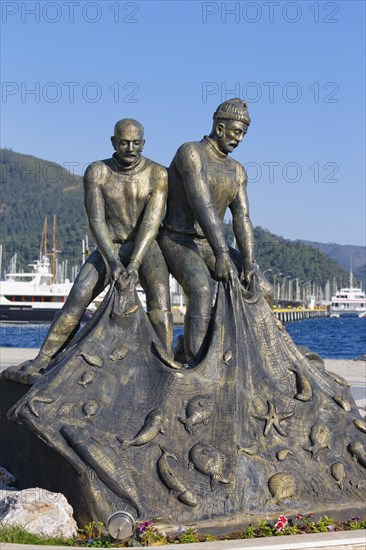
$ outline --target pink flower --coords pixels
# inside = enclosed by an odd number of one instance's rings
[[[313,518],[314,516],[314,514],[312,513],[308,515],[309,518]]]
[[[278,531],[281,531],[288,524],[288,520],[286,516],[282,515],[280,515],[277,522],[274,526]]]
[[[288,520],[286,516],[282,515],[280,515],[278,519],[278,520],[282,522],[286,525],[288,522]]]
[[[138,527],[138,530],[140,534],[146,531],[152,524],[152,522],[148,521],[147,521],[143,523]]]
[[[300,514],[298,514],[294,517],[298,520],[303,519],[303,515],[299,513]]]

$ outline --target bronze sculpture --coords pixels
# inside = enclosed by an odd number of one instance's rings
[[[189,336],[186,342],[189,366],[174,360],[164,349],[137,299],[134,287],[136,268],[125,278],[117,261],[112,271],[116,280],[93,318],[56,358],[52,367],[30,387],[26,386],[9,404],[8,418],[26,426],[18,441],[12,435],[11,422],[0,423],[1,434],[8,434],[6,450],[0,448],[0,461],[16,474],[26,462],[29,485],[62,490],[74,507],[79,522],[108,519],[117,509],[136,520],[160,519],[165,525],[194,524],[200,527],[239,528],[250,521],[291,511],[332,513],[337,517],[364,506],[365,426],[350,392],[349,384],[339,376],[319,368],[319,364],[302,354],[282,327],[278,326],[269,304],[271,291],[253,265],[251,229],[245,192],[245,176],[241,165],[227,159],[227,152],[240,142],[246,129],[247,107],[240,99],[220,105],[214,121],[214,137],[181,147],[171,167],[171,193],[163,232],[160,241],[170,266],[181,276],[180,269],[190,280],[182,281],[189,291],[190,306],[197,295],[206,317],[188,325]],[[41,474],[31,476],[32,468],[27,468],[34,449],[20,443],[31,433],[47,444],[33,460],[37,467],[49,446],[60,459],[60,477],[72,476],[72,483],[59,488],[48,463]],[[226,204],[232,207],[235,230],[242,257],[229,251],[223,241],[219,222]],[[219,280],[211,314],[211,273]],[[1,376],[1,386],[11,378],[6,371]],[[202,295],[197,283],[204,284]]]
[[[82,267],[68,298],[59,315],[54,319],[42,348],[34,360],[23,365],[22,372],[37,372],[46,368],[51,360],[65,345],[78,327],[83,314],[90,303],[107,285],[110,279],[115,281],[129,277],[135,284],[139,278],[146,293],[149,318],[167,351],[171,354],[173,329],[171,314],[168,275],[165,263],[155,239],[164,213],[167,190],[167,176],[166,169],[141,155],[144,144],[144,129],[138,121],[131,119],[123,119],[116,123],[111,141],[115,151],[112,158],[92,163],[87,169],[84,177],[85,207],[91,232],[98,247],[90,256]]]
[[[167,204],[167,212],[159,241],[170,271],[183,288],[188,300],[184,334],[186,359],[196,364],[201,360],[205,352],[204,342],[211,317],[213,293],[211,276],[220,281],[227,281],[235,271],[248,286],[255,270],[253,230],[249,215],[249,206],[247,194],[247,177],[244,167],[228,156],[240,143],[248,130],[250,120],[246,103],[240,99],[232,99],[221,104],[213,115],[213,125],[211,133],[198,142],[185,143],[178,150],[169,169],[169,188]],[[239,248],[239,252],[226,244],[222,226],[223,218],[228,206],[232,212],[234,233]],[[268,282],[261,277],[261,289],[271,301],[271,289]]]

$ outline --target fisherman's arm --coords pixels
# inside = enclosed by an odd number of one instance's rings
[[[195,217],[202,229],[205,236],[214,252],[216,259],[215,273],[218,278],[227,280],[228,276],[233,273],[233,266],[230,259],[228,247],[225,240],[221,221],[218,215],[216,207],[213,202],[212,195],[206,181],[205,170],[200,156],[192,146],[187,145],[180,148],[178,153],[179,157],[178,160],[180,166],[186,194],[189,203],[194,213]]]
[[[246,281],[248,284],[255,269],[254,258],[254,236],[253,227],[249,215],[249,205],[247,193],[247,176],[244,168],[238,164],[237,166],[239,182],[239,188],[236,196],[234,200],[229,206],[232,213],[233,221],[233,229],[236,241],[242,257],[243,263],[243,274]]]
[[[161,166],[154,166],[152,175],[153,181],[153,189],[149,198],[145,206],[143,215],[136,237],[134,250],[127,268],[129,272],[138,270],[150,245],[156,237],[164,215],[168,190],[168,177],[166,169]]]
[[[105,219],[105,202],[102,189],[103,183],[108,176],[108,169],[101,163],[92,163],[87,169],[84,176],[84,202],[91,232],[99,249],[109,266],[111,271],[111,278],[116,281],[120,275],[125,269],[119,258],[118,249],[113,242],[107,225]]]

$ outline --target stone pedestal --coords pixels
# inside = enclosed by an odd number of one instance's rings
[[[81,526],[87,523],[92,519],[89,509],[85,504],[83,492],[82,478],[71,464],[58,453],[45,443],[33,432],[27,427],[11,421],[7,417],[7,411],[28,392],[31,386],[5,379],[2,372],[0,376],[0,405],[1,409],[0,428],[0,464],[12,473],[17,479],[16,485],[19,490],[38,487],[63,494],[74,509],[74,515]]]
[[[105,522],[114,511],[123,510],[142,521],[160,518],[163,523],[175,527],[180,524],[231,531],[264,517],[275,518],[280,514],[309,513],[359,515],[365,504],[365,457],[364,438],[365,424],[351,395],[349,385],[342,377],[321,369],[298,350],[288,335],[278,323],[260,291],[255,286],[248,292],[236,281],[227,285],[220,284],[207,340],[207,353],[200,364],[190,369],[178,364],[163,351],[144,311],[133,293],[121,294],[116,290],[107,298],[81,338],[29,389],[14,382],[1,381],[4,406],[1,433],[7,448],[0,457],[0,463],[19,478],[22,487],[39,486],[65,495],[74,509],[79,524],[91,519]],[[9,413],[14,423],[6,420],[5,413],[16,402]]]

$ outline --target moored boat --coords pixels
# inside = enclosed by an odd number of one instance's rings
[[[28,272],[16,272],[16,253],[13,259],[11,271],[5,275],[5,280],[0,280],[0,322],[5,323],[34,323],[51,322],[56,312],[62,308],[74,283],[65,277],[65,271],[59,279],[63,282],[56,282],[55,272],[57,271],[56,219],[54,215],[53,220],[52,245],[52,253],[47,252],[47,216],[45,219],[42,237],[42,244],[43,254],[40,253],[39,259],[28,265],[33,269]],[[170,276],[170,286],[172,305],[176,306],[179,304],[179,317],[178,322],[182,322],[184,316],[183,295],[176,281]],[[82,321],[89,320],[104,298],[109,289],[109,285],[100,295],[95,298],[83,315]],[[137,294],[144,309],[146,310],[146,294],[139,283],[136,288]],[[82,261],[84,262],[87,256],[88,242],[87,237],[83,240]],[[1,257],[1,244],[0,246],[0,259]]]
[[[72,287],[72,283],[67,279],[61,283],[54,283],[50,260],[47,256],[43,255],[40,259],[29,265],[33,271],[25,272],[15,272],[6,274],[6,279],[0,282],[0,322],[48,322],[52,320],[56,312],[61,309]],[[90,318],[93,313],[88,309],[83,318],[84,321]]]
[[[350,277],[349,287],[338,289],[336,295],[331,297],[330,314],[331,317],[335,317],[356,315],[359,317],[366,317],[366,296],[364,291],[360,288],[353,286],[353,275],[351,270]]]

